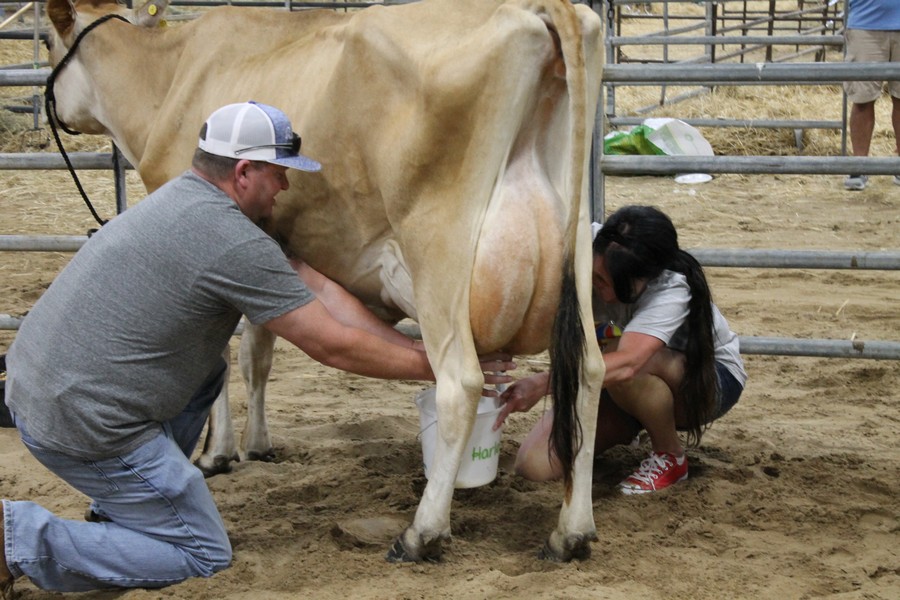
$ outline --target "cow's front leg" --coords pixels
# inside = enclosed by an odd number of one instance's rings
[[[239,460],[231,418],[228,391],[228,380],[231,369],[230,349],[226,348],[223,356],[227,365],[224,385],[213,405],[208,420],[208,429],[202,453],[194,463],[207,478],[222,473],[231,472],[231,462]]]
[[[404,562],[437,561],[441,558],[443,540],[450,538],[450,510],[456,479],[477,413],[477,407],[484,381],[476,359],[474,373],[467,377],[452,375],[444,376],[439,373],[436,394],[437,416],[437,436],[434,455],[429,472],[429,478],[412,524],[395,541],[385,557],[392,562]],[[461,384],[468,379],[468,385]]]
[[[247,418],[241,442],[242,456],[248,460],[272,461],[275,457],[268,430],[265,412],[265,391],[272,365],[276,336],[263,327],[246,323],[241,339],[239,354],[239,362],[247,391]]]

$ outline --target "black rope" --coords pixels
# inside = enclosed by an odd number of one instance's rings
[[[63,68],[67,65],[85,36],[96,27],[112,19],[118,19],[130,24],[126,18],[117,14],[109,14],[95,21],[82,30],[64,57],[54,68],[48,78],[45,90],[45,110],[54,138],[76,186],[86,205],[97,222],[102,226],[109,221],[101,218],[93,206],[82,186],[71,161],[63,145],[57,129],[57,125],[70,135],[78,135],[82,133],[68,127],[58,116],[56,109],[56,102],[54,88],[56,78]]]

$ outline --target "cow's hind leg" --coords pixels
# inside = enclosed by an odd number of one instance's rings
[[[538,555],[544,559],[557,561],[582,560],[590,557],[590,542],[596,539],[596,528],[593,516],[592,493],[593,462],[600,392],[605,374],[605,365],[593,329],[593,317],[591,311],[590,268],[593,256],[589,243],[576,245],[577,278],[575,268],[564,277],[559,313],[554,325],[556,329],[551,354],[553,374],[554,415],[552,439],[564,441],[556,447],[557,457],[562,455],[560,448],[569,445],[575,453],[571,460],[571,476],[565,479],[565,493],[557,527]],[[579,241],[589,237],[585,217],[578,231]],[[568,407],[574,408],[574,416],[567,416]],[[577,382],[574,390],[568,383]],[[574,346],[568,344],[572,339],[576,342]]]
[[[222,357],[226,360],[227,368],[224,385],[211,409],[208,421],[208,429],[204,444],[203,451],[194,463],[207,478],[222,473],[231,472],[231,462],[239,460],[231,418],[228,391],[228,378],[231,368],[230,351],[227,347]]]
[[[589,348],[583,370],[576,402],[582,432],[580,449],[574,460],[571,484],[565,495],[557,526],[539,553],[539,557],[546,560],[565,562],[572,560],[584,560],[590,557],[591,551],[590,542],[597,540],[592,501],[592,481],[595,438],[600,389],[604,371],[604,366],[598,350]]]
[[[568,490],[564,499],[557,526],[538,554],[539,558],[557,562],[567,562],[571,560],[587,560],[591,554],[590,543],[597,539],[591,493],[597,407],[599,399],[599,386],[590,386],[583,380],[579,394],[579,412],[582,429],[582,445],[573,465],[572,488]],[[597,396],[596,402],[592,397],[595,392]],[[601,377],[603,368],[601,362],[600,369]]]
[[[270,440],[265,412],[265,396],[266,386],[272,365],[276,336],[263,327],[247,323],[241,338],[239,354],[239,362],[247,390],[247,419],[241,442],[242,455],[248,460],[271,461],[276,457]]]

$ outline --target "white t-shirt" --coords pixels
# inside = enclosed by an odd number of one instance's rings
[[[687,319],[691,294],[686,278],[683,274],[666,270],[656,278],[650,281],[634,304],[607,304],[595,298],[594,303],[595,322],[615,324],[625,332],[643,333],[659,339],[672,349],[680,351],[685,350],[689,333]],[[713,304],[715,360],[723,364],[742,386],[746,385],[747,376],[740,354],[738,336],[730,330],[727,322],[717,307]]]

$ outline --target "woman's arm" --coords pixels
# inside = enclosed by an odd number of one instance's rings
[[[665,344],[658,338],[644,334],[627,332],[610,345],[612,350],[603,353],[606,370],[603,386],[630,380],[636,375]],[[499,396],[503,405],[493,427],[496,431],[512,412],[527,412],[543,397],[549,394],[550,372],[543,372],[515,381]]]
[[[655,354],[661,350],[665,345],[663,341],[651,335],[626,331],[618,340],[610,345],[612,349],[603,353],[604,362],[606,369],[604,380],[604,386],[631,380],[639,373]]]

